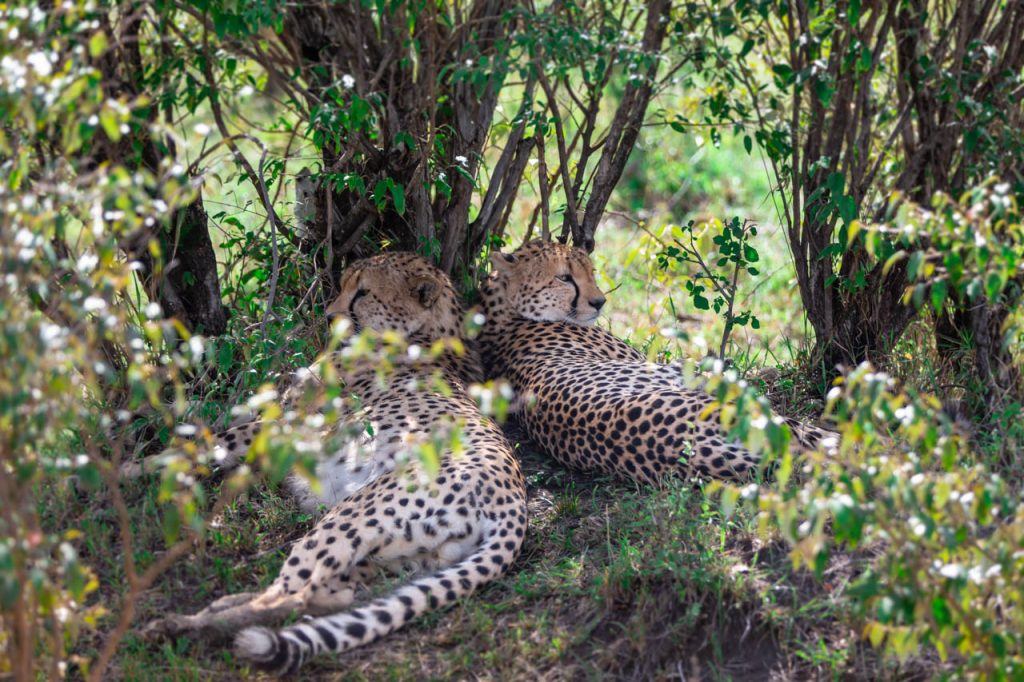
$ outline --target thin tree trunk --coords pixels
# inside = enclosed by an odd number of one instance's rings
[[[227,328],[227,313],[222,303],[215,251],[209,234],[208,221],[200,192],[191,203],[175,210],[167,224],[129,237],[123,245],[127,253],[143,265],[142,278],[150,300],[159,304],[166,316],[177,318],[191,331],[212,335],[223,334]],[[117,43],[96,59],[107,93],[132,97],[147,91],[144,66],[140,49],[140,36],[145,14],[134,12],[121,18],[116,28],[108,23],[105,28],[106,34],[119,36]],[[158,141],[152,137],[148,125],[156,120],[157,107],[150,107],[150,120],[136,130],[118,140],[103,139],[92,151],[92,158],[84,160],[86,167],[108,161],[147,170],[158,176],[165,156],[175,157],[175,146],[170,139]],[[148,242],[155,239],[159,245],[159,262],[156,263]]]

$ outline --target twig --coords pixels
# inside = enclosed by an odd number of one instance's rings
[[[552,86],[544,73],[542,65],[535,61],[535,67],[538,78],[545,92],[547,100],[547,105],[551,112],[554,122],[559,160],[559,172],[562,178],[567,206],[565,217],[565,225],[570,228],[573,244],[582,246],[582,236],[579,225],[577,204],[568,170],[569,161],[561,115]],[[564,227],[559,240],[564,242],[567,237]]]
[[[178,541],[160,558],[139,575],[135,567],[130,515],[120,490],[118,474],[122,451],[120,441],[116,443],[113,458],[109,461],[103,458],[94,440],[86,435],[83,439],[91,459],[98,469],[110,492],[110,496],[117,518],[121,537],[128,591],[122,602],[122,607],[117,624],[106,640],[98,658],[90,670],[88,682],[100,682],[104,677],[122,639],[132,623],[140,595],[150,588],[157,578],[193,546],[196,538],[190,535]],[[229,491],[218,499],[211,512],[210,519],[218,516],[239,491]]]

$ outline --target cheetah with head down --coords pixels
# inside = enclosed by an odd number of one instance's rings
[[[749,477],[760,465],[755,455],[728,436],[713,405],[715,399],[701,389],[685,387],[679,368],[650,363],[642,354],[605,331],[592,326],[605,299],[596,284],[591,261],[582,250],[555,243],[533,241],[513,253],[492,255],[493,272],[482,288],[482,306],[485,320],[480,339],[486,376],[508,378],[517,394],[514,413],[532,439],[553,458],[576,469],[603,472],[646,483],[655,483],[671,475],[741,479]],[[800,448],[814,448],[832,433],[786,418]]]
[[[191,631],[223,635],[237,634],[234,648],[241,659],[277,674],[296,671],[308,658],[323,652],[340,652],[374,641],[428,611],[444,607],[504,574],[517,556],[527,528],[525,483],[510,446],[495,422],[482,416],[465,388],[466,362],[457,358],[429,360],[414,352],[409,362],[396,366],[385,387],[373,366],[347,367],[346,389],[361,395],[365,418],[378,424],[365,468],[356,476],[345,461],[337,476],[351,476],[335,493],[341,498],[293,548],[273,584],[263,592],[228,595],[194,616],[173,615],[150,624],[149,634],[174,635]],[[423,259],[409,254],[386,254],[353,264],[342,276],[340,297],[329,307],[330,314],[347,318],[356,327],[381,332],[399,331],[410,340],[436,340],[437,334],[459,334],[463,311],[447,277]],[[430,571],[389,595],[351,609],[357,587],[382,569]],[[434,472],[413,454],[417,442],[458,429],[464,452],[445,451]],[[306,614],[306,620],[278,631],[260,627],[294,613]],[[438,374],[447,379],[447,391],[435,386]]]

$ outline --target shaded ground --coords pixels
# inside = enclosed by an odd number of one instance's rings
[[[748,526],[723,521],[698,490],[684,486],[642,490],[615,480],[572,474],[526,446],[518,448],[528,480],[531,531],[511,574],[446,612],[432,614],[374,644],[336,657],[320,657],[303,669],[299,679],[338,680],[629,680],[920,679],[928,673],[919,661],[903,668],[884,667],[859,641],[838,608],[838,598],[859,562],[851,557],[837,557],[820,583],[807,573],[793,574],[783,545],[759,541]],[[144,598],[135,627],[167,611],[194,612],[222,594],[268,585],[284,558],[287,548],[311,523],[272,492],[254,491],[248,500],[231,507],[199,555],[175,565]],[[109,677],[130,680],[228,680],[245,674],[233,663],[229,642],[150,642],[128,635]],[[118,548],[112,514],[103,509],[77,510],[86,520],[84,558],[101,572],[100,583],[106,589],[120,585]],[[162,547],[158,524],[140,484],[137,501],[139,547]],[[102,632],[82,641],[82,654],[100,645]],[[103,601],[116,605],[118,596],[108,591]],[[147,550],[139,551],[139,561],[152,559]]]

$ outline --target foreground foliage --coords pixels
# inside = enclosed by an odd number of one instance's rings
[[[788,287],[801,290],[815,336],[782,363],[787,385],[761,385],[789,405],[805,405],[818,386],[830,387],[827,412],[841,438],[835,456],[799,459],[739,375],[760,369],[730,341],[776,316],[803,318],[757,293],[767,280],[767,224],[755,232],[744,211],[721,210],[725,223],[671,206],[651,218],[630,257],[676,295],[665,334],[633,337],[655,356],[697,360],[679,320],[713,309],[726,329],[711,345],[739,374],[711,370],[710,383],[742,438],[774,459],[763,481],[740,487],[680,483],[645,491],[558,471],[523,447],[531,475],[533,532],[515,573],[474,599],[377,646],[316,670],[370,678],[468,677],[484,667],[505,675],[733,676],[929,676],[1019,679],[1024,675],[1024,519],[1020,510],[1022,233],[1019,210],[1021,6],[1001,1],[954,11],[954,3],[571,3],[551,9],[494,2],[484,23],[501,37],[477,45],[467,7],[398,3],[345,5],[376,37],[375,50],[406,49],[387,58],[387,88],[372,88],[364,63],[325,70],[316,35],[298,32],[298,57],[286,43],[275,5],[111,5],[11,6],[0,20],[0,668],[16,678],[238,676],[229,653],[205,643],[148,644],[131,633],[138,622],[273,578],[285,549],[311,522],[272,492],[274,480],[309,467],[293,445],[309,433],[306,415],[278,415],[271,385],[312,361],[325,342],[321,308],[344,255],[398,243],[463,268],[468,291],[489,248],[522,235],[563,235],[590,247],[620,173],[630,177],[618,195],[639,213],[692,181],[718,196],[726,175],[698,178],[689,157],[670,166],[659,143],[668,134],[696,140],[701,154],[734,141],[739,166],[763,150],[797,265]],[[271,485],[254,485],[250,470],[211,479],[202,444],[245,403],[273,422],[249,462]],[[144,484],[117,481],[121,461],[183,443],[182,454]],[[910,352],[929,360],[926,395],[911,375],[894,378],[903,327],[924,327]],[[312,215],[287,206],[295,156],[314,159]],[[457,101],[479,99],[489,122],[460,120]],[[313,26],[317,8],[289,6],[288,21]],[[950,398],[966,402],[973,429],[949,417]],[[840,350],[842,372],[809,349],[814,343]],[[459,43],[427,63],[428,39]],[[390,111],[396,91],[408,106]],[[382,351],[364,338],[361,353]]]

